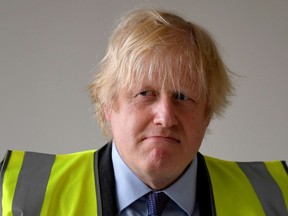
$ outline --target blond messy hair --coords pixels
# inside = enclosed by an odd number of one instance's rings
[[[117,105],[117,97],[120,91],[132,89],[136,84],[141,85],[141,80],[145,77],[151,79],[155,74],[160,78],[156,80],[162,85],[167,82],[171,83],[177,88],[185,82],[185,85],[192,86],[196,82],[201,96],[202,94],[207,104],[206,114],[210,118],[215,115],[221,115],[225,108],[229,102],[228,98],[233,89],[227,70],[219,54],[215,43],[207,31],[201,27],[193,23],[187,21],[175,14],[168,12],[149,9],[142,9],[133,11],[121,19],[119,25],[111,36],[108,47],[107,53],[100,63],[95,77],[89,88],[91,98],[96,110],[96,116],[101,127],[107,138],[112,138],[110,128],[105,116],[104,110],[107,108],[112,109],[116,109]],[[179,71],[185,71],[184,76],[180,78],[174,75]]]

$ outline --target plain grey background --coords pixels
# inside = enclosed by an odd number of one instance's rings
[[[232,100],[232,104],[227,110],[223,118],[215,119],[212,123],[201,148],[202,153],[230,160],[268,160],[281,159],[288,160],[287,140],[288,136],[288,87],[287,83],[288,77],[288,0],[156,0],[150,1],[136,0],[0,0],[0,157],[4,156],[6,149],[16,149],[54,153],[68,153],[82,150],[98,148],[106,142],[93,117],[93,109],[86,89],[93,76],[92,69],[104,55],[108,38],[115,25],[116,20],[124,13],[138,7],[151,6],[174,11],[203,26],[210,31],[218,43],[220,51],[228,67],[240,76],[232,78],[236,85],[236,93]]]

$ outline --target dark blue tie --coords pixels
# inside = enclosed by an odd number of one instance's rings
[[[148,216],[161,216],[162,213],[166,205],[170,199],[164,192],[152,192],[148,194],[147,201]]]

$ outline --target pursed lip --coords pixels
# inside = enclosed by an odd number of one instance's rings
[[[144,140],[150,139],[152,140],[156,140],[170,142],[175,142],[180,143],[180,140],[172,136],[155,135],[154,135],[150,136],[148,136],[143,139]]]

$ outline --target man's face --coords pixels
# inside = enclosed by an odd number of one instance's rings
[[[170,85],[163,85],[156,84],[155,80],[144,79],[141,84],[130,91],[123,91],[119,93],[117,104],[117,108],[112,110],[106,110],[106,116],[111,125],[114,140],[121,157],[128,166],[141,180],[154,189],[160,189],[169,185],[179,177],[194,157],[199,149],[209,121],[205,114],[206,104],[197,92],[195,87],[182,86],[177,91]]]

